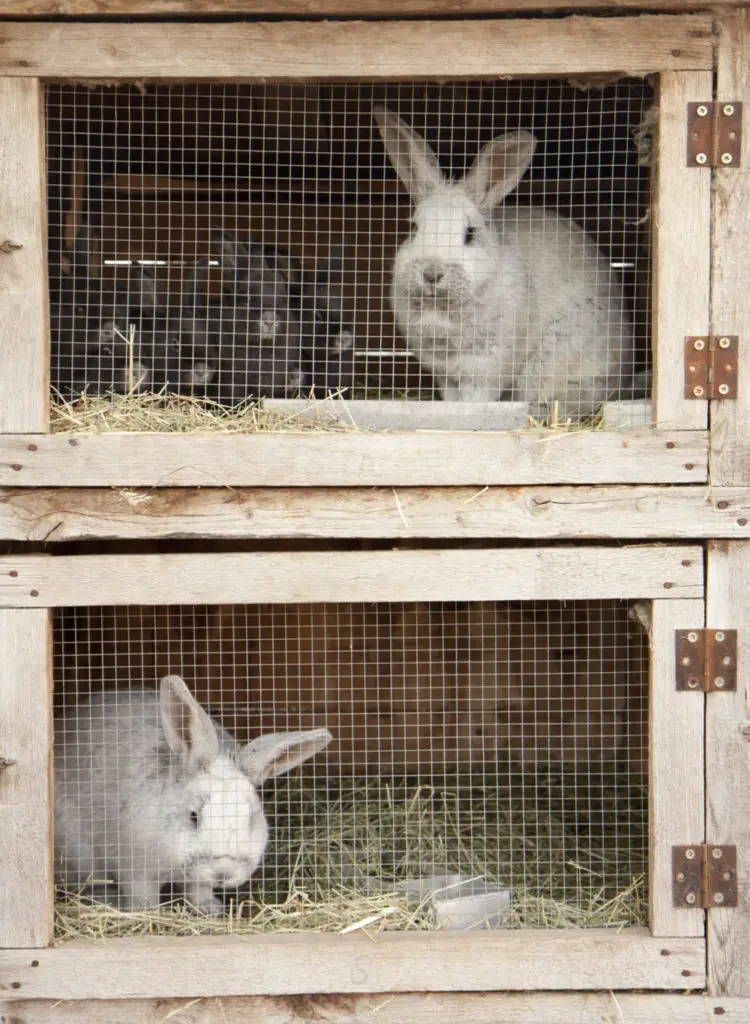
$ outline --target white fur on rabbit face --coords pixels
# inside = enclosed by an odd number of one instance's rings
[[[497,292],[498,275],[519,273],[514,249],[505,247],[491,224],[491,211],[514,189],[529,167],[535,148],[535,139],[529,132],[517,132],[498,137],[482,149],[469,173],[459,182],[449,183],[439,168],[436,156],[423,140],[401,119],[386,109],[377,107],[375,116],[386,150],[397,173],[415,201],[412,235],[399,248],[394,268],[394,294],[405,297],[410,306],[424,309],[424,306],[460,308],[481,301],[486,293]]]

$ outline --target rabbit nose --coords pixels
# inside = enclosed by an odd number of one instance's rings
[[[444,275],[444,271],[439,265],[432,263],[424,266],[422,270],[423,277],[428,284],[437,285]]]

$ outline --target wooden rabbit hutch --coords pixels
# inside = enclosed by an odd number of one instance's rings
[[[320,2],[90,0],[0,0],[0,628],[0,1022],[50,1022],[403,1021],[644,1022],[750,1018],[750,817],[747,698],[750,558],[750,400],[743,344],[750,318],[746,268],[750,17],[744,8],[705,12],[697,2],[631,2],[617,16],[594,0],[570,9],[554,0]]]

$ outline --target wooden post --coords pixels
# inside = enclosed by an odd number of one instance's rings
[[[46,264],[46,223],[44,189],[42,87],[39,79],[0,78],[0,254],[0,433],[37,433],[48,429],[48,382],[49,378],[48,307]]]
[[[0,758],[7,759],[7,766],[0,765],[0,948],[45,947],[51,942],[53,923],[53,889],[51,761],[52,727],[51,615],[46,609],[18,610],[0,609]]]
[[[711,402],[711,480],[716,484],[750,484],[750,261],[745,253],[748,240],[748,210],[750,206],[750,9],[727,10],[722,16],[718,45],[717,100],[721,104],[733,101],[744,103],[742,161],[740,167],[716,169],[713,174],[711,333],[739,336],[739,374],[737,399]]]

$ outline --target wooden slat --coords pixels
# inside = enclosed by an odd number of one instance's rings
[[[730,998],[717,1001],[698,994],[560,993],[482,993],[445,993],[386,994],[371,996],[331,995],[153,1000],[97,1000],[79,1002],[39,1001],[0,1002],[0,1016],[5,1014],[8,1021],[21,1020],[26,1024],[160,1024],[172,1020],[179,1024],[298,1024],[302,1021],[316,1020],[336,1024],[465,1024],[585,1024],[712,1024],[719,1016],[723,1024],[745,1024],[750,1018],[750,1001]]]
[[[705,610],[703,601],[656,602],[651,605],[652,619],[649,712],[649,888],[650,907],[649,924],[654,936],[702,936],[705,932],[705,915],[701,909],[674,908],[672,894],[672,846],[703,842],[705,830],[704,752],[705,696],[701,693],[677,692],[675,688],[675,629],[704,626]]]
[[[699,989],[705,985],[705,942],[700,939],[655,939],[645,930],[568,930],[467,933],[386,933],[379,936],[304,934],[180,938],[148,937],[110,942],[75,940],[36,954],[37,968],[26,951],[7,952],[0,963],[3,982],[18,981],[20,999],[51,999],[211,997],[260,994],[269,995],[435,991],[532,991],[536,990]]]
[[[0,610],[0,757],[15,762],[4,770],[0,764],[0,947],[44,947],[51,941],[53,896],[51,802],[52,688],[49,612],[43,610]]]
[[[406,433],[400,434],[332,433],[228,435],[128,434],[0,436],[0,486],[20,487],[83,486],[148,487],[183,486],[424,486],[627,483],[700,483],[707,480],[707,432],[698,431],[662,431],[644,428],[624,432],[526,431],[515,433]]]
[[[0,559],[0,607],[41,607],[144,604],[278,603],[346,601],[501,600],[644,598],[690,598],[703,596],[703,555],[700,546],[643,546],[625,547],[540,548],[444,550],[354,551],[239,553],[66,556],[7,556]]]
[[[687,335],[707,335],[709,318],[710,258],[711,171],[706,168],[689,168],[686,163],[686,103],[712,98],[712,75],[708,73],[665,73],[660,77],[658,142],[656,147],[657,163],[652,201],[653,243],[653,345],[655,369],[653,386],[654,418],[659,426],[685,429],[703,428],[707,425],[708,407],[705,401],[685,400],[684,395],[684,340]]]
[[[703,487],[616,487],[440,488],[257,488],[148,489],[70,488],[0,490],[0,541],[60,543],[79,540],[144,539],[250,540],[292,538],[476,538],[552,540],[575,538],[604,539],[636,539],[750,538],[750,488],[707,489]]]
[[[619,20],[575,17],[557,21],[519,20],[515,21],[361,22],[178,23],[164,24],[7,23],[0,37],[0,73],[12,76],[101,79],[173,79],[350,80],[468,77],[496,78],[511,75],[585,74],[625,69],[635,74],[665,70],[711,69],[713,63],[712,20],[704,15],[654,16]]]
[[[722,19],[718,40],[717,97],[720,102],[739,101],[744,103],[744,124],[741,167],[714,170],[713,182],[712,237],[712,290],[711,313],[712,333],[738,335],[740,339],[739,382],[737,400],[711,402],[711,475],[717,484],[746,484],[750,482],[750,260],[743,254],[748,238],[748,211],[750,207],[750,11],[742,10],[727,13]]]
[[[42,88],[38,79],[33,77],[23,82],[0,77],[0,247],[0,432],[34,433],[48,428],[48,364],[46,272],[46,244],[43,190],[43,130],[41,100]]]
[[[737,846],[739,905],[732,909],[712,909],[708,916],[709,991],[714,995],[750,996],[750,785],[750,714],[748,710],[750,689],[750,545],[727,542],[712,542],[708,548],[707,623],[709,628],[734,628],[738,630],[738,687],[735,693],[712,693],[707,702],[706,753],[707,794],[707,843],[715,845],[732,844]]]
[[[544,10],[571,10],[570,0],[0,0],[0,17],[49,16],[94,17],[98,18],[119,17],[184,15],[197,17],[209,15],[241,15],[328,16],[403,17],[407,15],[437,16],[442,15],[478,15],[499,12],[518,12]],[[674,11],[706,10],[705,0],[617,0],[616,8]],[[575,7],[581,9],[613,8],[612,0],[576,0]]]

